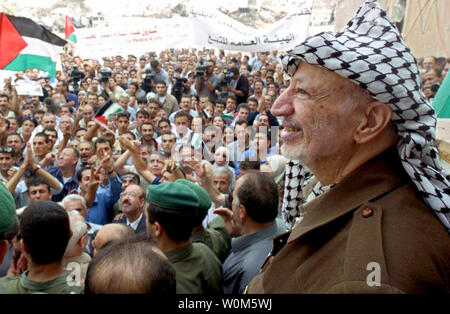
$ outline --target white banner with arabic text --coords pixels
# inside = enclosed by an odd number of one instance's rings
[[[226,50],[249,52],[259,52],[277,50],[288,50],[303,42],[308,36],[309,23],[311,15],[311,0],[306,7],[301,8],[295,13],[289,15],[271,25],[267,29],[257,30],[249,27],[231,18],[215,9],[203,9],[191,8],[190,13],[192,44],[198,46],[213,47]]]

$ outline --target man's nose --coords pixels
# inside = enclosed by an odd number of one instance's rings
[[[281,94],[277,99],[272,106],[271,111],[271,113],[275,116],[287,116],[291,115],[295,112],[294,107],[292,103],[292,98],[287,94],[287,90]]]

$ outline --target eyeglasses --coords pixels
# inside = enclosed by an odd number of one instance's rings
[[[134,192],[127,192],[129,193],[125,192],[123,192],[120,194],[120,198],[122,198],[127,196],[134,197],[136,196],[136,193]]]

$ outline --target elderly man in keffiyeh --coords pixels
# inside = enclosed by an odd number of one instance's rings
[[[287,222],[295,226],[290,233],[275,239],[272,255],[248,287],[248,293],[399,293],[450,292],[450,239],[449,234],[450,176],[441,169],[434,141],[436,117],[422,90],[416,62],[394,25],[388,20],[387,15],[376,0],[367,0],[344,29],[335,35],[323,33],[311,37],[288,53],[282,60],[286,71],[291,77],[290,86],[273,105],[272,114],[283,117],[282,154],[292,160],[287,165],[284,215]],[[298,224],[294,222],[301,213],[302,218]]]

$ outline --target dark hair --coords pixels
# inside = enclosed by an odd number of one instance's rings
[[[137,90],[139,90],[139,84],[135,82],[132,82],[128,85],[131,86],[132,85],[136,87]]]
[[[74,108],[72,106],[68,105],[62,105],[58,110],[58,112],[61,112],[62,108],[68,108],[71,114],[73,114],[74,110]]]
[[[58,133],[56,129],[54,128],[46,128],[41,131],[45,133],[47,131],[56,133],[57,138],[58,137]]]
[[[176,294],[176,275],[174,267],[164,255],[155,248],[154,244],[142,235],[137,236],[117,242],[101,250],[94,258],[88,268],[85,283],[85,294],[117,294],[122,293],[145,294]]]
[[[164,228],[169,238],[174,241],[188,241],[191,235],[192,231],[196,224],[195,222],[197,213],[196,214],[197,210],[194,210],[187,208],[175,210],[170,208],[166,208],[155,204],[150,203],[148,207],[148,221],[151,223],[157,222],[161,224]]]
[[[148,125],[152,126],[153,130],[155,129],[153,123],[146,121],[142,123],[141,126],[142,129],[142,126],[147,125]]]
[[[248,104],[246,103],[241,103],[237,108],[238,113],[239,111],[239,110],[243,108],[248,110],[249,112],[250,110],[250,108]]]
[[[113,148],[113,145],[109,139],[103,136],[102,136],[98,138],[97,139],[94,144],[94,151],[98,150],[97,149],[97,145],[100,144],[104,143],[108,143],[111,149]]]
[[[80,131],[82,130],[87,131],[87,129],[85,128],[79,127],[81,128],[78,128],[75,130],[74,135],[75,135]]]
[[[138,104],[141,103],[147,103],[147,99],[144,97],[137,97],[137,99],[136,99]]]
[[[7,98],[9,102],[10,97],[9,96],[9,95],[2,93],[0,94],[0,98]]]
[[[129,121],[130,119],[130,113],[129,113],[125,111],[126,112],[121,112],[117,114],[117,120],[119,120],[119,118],[123,118],[124,117],[128,119]]]
[[[137,111],[136,116],[137,118],[137,115],[141,114],[142,115],[145,117],[150,117],[150,114],[144,109],[140,109],[142,110]]]
[[[36,175],[34,175],[32,176],[26,180],[26,184],[28,188],[41,185],[46,185],[49,193],[50,191],[50,185],[48,182],[48,181],[41,177]]]
[[[250,97],[247,99],[247,103],[251,101],[258,103],[258,99],[255,97]]]
[[[237,201],[244,206],[249,217],[254,221],[258,223],[265,223],[273,221],[276,217],[278,213],[278,207],[279,201],[278,192],[278,188],[274,180],[267,175],[258,171],[250,171],[242,176],[243,183],[240,186],[237,192]]]
[[[151,68],[154,68],[159,66],[159,62],[156,60],[152,60],[150,63]]]
[[[91,165],[85,165],[79,170],[78,170],[77,174],[77,178],[78,182],[81,182],[82,178],[82,173],[87,170],[91,170]]]
[[[50,140],[48,136],[48,135],[43,132],[40,132],[36,134],[35,137],[35,138],[38,137],[44,137],[44,140],[47,144]]]
[[[162,85],[167,86],[166,82],[163,80],[157,80],[154,84],[155,86],[159,84],[164,84]]]
[[[133,132],[128,130],[129,131],[125,131],[121,134],[123,135],[126,134],[130,134],[133,138],[133,140],[136,140],[136,136]]]
[[[22,118],[20,122],[20,126],[22,126],[25,121],[31,121],[34,125],[36,127],[38,126],[38,122],[37,121],[34,117],[30,116],[26,116]]]
[[[249,158],[245,158],[247,159],[243,161],[239,164],[239,169],[242,170],[259,170],[260,168],[260,163],[257,161],[250,161]]]
[[[68,215],[63,207],[56,203],[51,201],[43,201],[39,200],[30,204],[24,211],[21,216],[20,223],[20,229],[23,240],[27,247],[33,263],[40,265],[44,265],[54,263],[62,260],[71,234]]]
[[[246,126],[250,126],[249,125],[248,121],[243,119],[240,119],[236,121],[235,126],[245,124]]]
[[[18,136],[19,138],[22,143],[24,142],[23,139],[20,134],[16,133],[18,132],[12,132],[14,133],[9,133],[6,137],[6,139],[11,136]]]
[[[228,95],[225,100],[231,99],[234,100],[235,104],[237,101],[236,97],[232,95]]]
[[[167,118],[163,118],[159,120],[158,123],[158,128],[162,122],[165,122],[169,124],[170,126],[171,124],[171,123],[169,119]]]
[[[192,116],[191,116],[183,111],[179,111],[175,114],[174,118],[174,122],[177,118],[186,117],[187,117],[190,122],[192,120]]]

